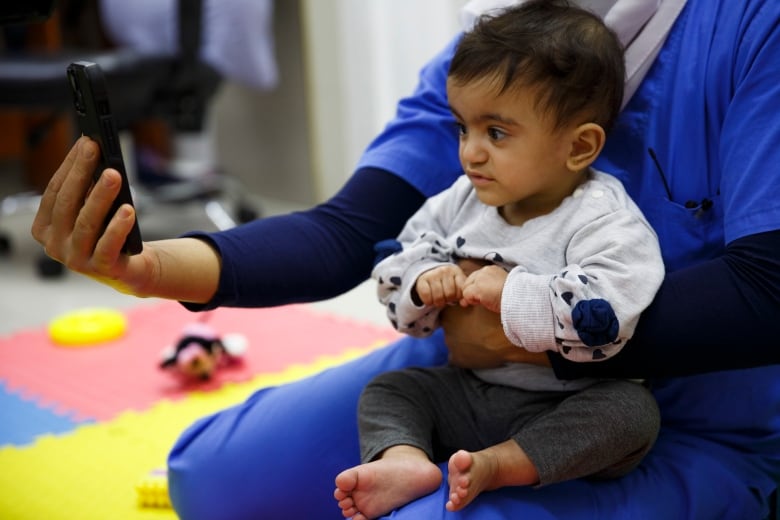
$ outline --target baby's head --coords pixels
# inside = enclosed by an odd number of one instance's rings
[[[612,126],[621,108],[625,75],[625,69],[622,45],[617,37],[597,15],[559,0],[532,0],[479,19],[473,29],[465,34],[457,49],[450,65],[448,82],[463,86],[478,81],[490,81],[497,95],[518,91],[533,92],[535,108],[552,122],[554,129],[572,123],[594,122],[607,132]]]

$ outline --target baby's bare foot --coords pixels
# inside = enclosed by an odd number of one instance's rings
[[[451,456],[448,465],[449,500],[445,506],[448,511],[457,511],[464,508],[484,490],[493,488],[496,474],[498,470],[495,460],[483,451],[472,453],[464,450],[460,450]]]
[[[379,517],[399,507],[436,490],[441,483],[442,475],[438,467],[426,459],[389,457],[384,458],[343,471],[335,478],[336,488],[334,495],[344,517],[356,520],[367,520]]]

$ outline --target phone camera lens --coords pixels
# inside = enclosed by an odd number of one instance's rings
[[[85,113],[85,107],[82,93],[78,86],[73,72],[69,70],[67,74],[71,87],[74,99],[74,106],[77,112],[81,114]]]

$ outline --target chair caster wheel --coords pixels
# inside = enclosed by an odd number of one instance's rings
[[[238,207],[236,214],[237,220],[241,223],[246,223],[255,220],[259,217],[259,212],[253,208],[243,204]]]
[[[61,263],[46,256],[41,256],[38,260],[36,264],[38,275],[44,278],[55,278],[63,276],[65,272],[65,268]]]
[[[0,256],[6,256],[10,255],[12,246],[10,238],[6,236],[0,236]]]

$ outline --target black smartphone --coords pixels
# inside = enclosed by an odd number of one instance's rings
[[[106,82],[103,73],[98,64],[86,61],[76,61],[67,66],[67,76],[71,88],[78,127],[81,133],[88,136],[99,144],[100,152],[100,160],[94,175],[95,182],[107,166],[116,169],[122,176],[121,188],[106,218],[104,228],[122,204],[133,204],[132,196],[121,150],[118,132],[110,107]],[[123,253],[131,255],[141,253],[143,246],[137,218],[123,248]]]

